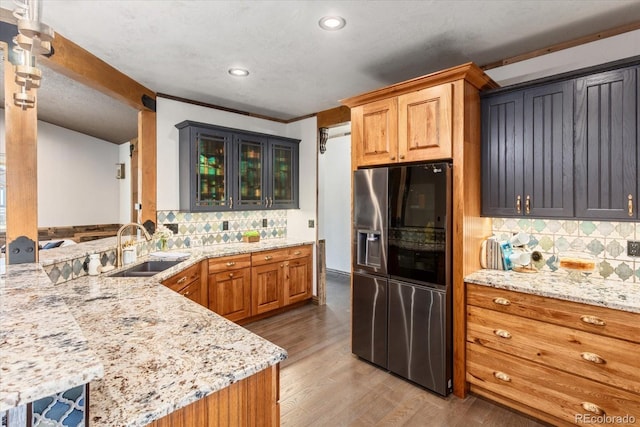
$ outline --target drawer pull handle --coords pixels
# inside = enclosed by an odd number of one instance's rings
[[[296,250],[294,253],[294,255],[300,255],[301,253],[301,251],[300,250]]]
[[[272,259],[273,257],[269,255],[268,255],[263,258],[267,261]]]
[[[602,408],[595,404],[590,402],[582,402],[581,405],[584,410],[593,413],[597,415],[603,415],[606,413],[605,412]]]
[[[525,211],[527,215],[530,214],[530,196],[528,195],[526,196],[525,205]]]
[[[579,318],[583,321],[582,322],[593,325],[600,326],[605,326],[606,324],[607,323],[603,320],[595,316],[588,315],[584,315]]]
[[[494,303],[499,305],[508,306],[511,304],[509,300],[505,298],[501,297],[497,297],[493,299],[493,301]]]
[[[226,265],[228,267],[234,266],[236,263],[234,262],[227,262]]]
[[[501,338],[507,339],[511,339],[512,337],[512,336],[508,331],[500,329],[497,329],[493,331],[495,335]]]
[[[606,364],[606,360],[594,353],[588,352],[583,352],[582,354],[581,352],[581,356],[584,360],[597,364]]]
[[[180,284],[186,281],[187,280],[187,276],[183,276],[183,277],[179,279],[176,283],[176,284]]]
[[[501,381],[507,382],[511,382],[511,379],[509,375],[505,373],[500,371],[497,371],[493,373],[493,374],[495,378]]]
[[[628,216],[632,217],[633,215],[633,197],[630,193],[628,196]]]
[[[516,213],[519,214],[521,213],[521,197],[519,194],[516,199]]]
[[[188,291],[184,293],[183,296],[188,297],[190,293],[190,291]]]

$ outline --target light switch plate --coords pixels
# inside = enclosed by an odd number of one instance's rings
[[[263,218],[262,221],[262,227],[267,227],[268,225],[267,219],[265,218]]]
[[[225,231],[229,229],[229,225],[227,220],[223,221],[222,226],[223,231]]]
[[[313,219],[309,219],[311,220],[308,220],[308,227],[310,228],[314,228],[315,224],[315,221]]]
[[[627,252],[628,256],[633,257],[640,257],[640,241],[633,241],[629,240],[628,242],[627,240]]]

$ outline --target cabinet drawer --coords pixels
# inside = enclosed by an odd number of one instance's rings
[[[209,274],[212,274],[226,271],[233,270],[250,267],[251,265],[251,257],[250,253],[245,255],[232,256],[226,257],[209,259],[208,264]]]
[[[627,341],[576,330],[481,308],[469,306],[467,312],[467,342],[523,358],[555,368],[640,394],[640,362],[637,356],[638,345]]]
[[[199,279],[191,281],[184,287],[179,291],[180,294],[196,302],[200,303],[200,298],[201,284]]]
[[[634,313],[556,299],[472,284],[467,284],[467,303],[471,305],[488,308],[497,311],[541,320],[570,328],[618,338],[640,343],[640,316]]]
[[[276,250],[268,251],[264,251],[251,254],[251,260],[252,266],[262,265],[277,262],[285,261],[289,256],[289,249],[278,249]]]
[[[569,424],[581,424],[602,425],[593,420],[598,416],[619,417],[631,417],[640,418],[640,401],[638,395],[577,376],[485,348],[472,343],[467,346],[467,381],[475,386],[527,406],[538,412],[543,412],[563,420]],[[593,417],[590,422],[585,422],[585,417]]]
[[[192,282],[196,279],[200,279],[200,263],[196,263],[196,264],[169,278],[162,282],[166,286],[175,291],[179,291]]]
[[[313,251],[312,245],[305,245],[303,246],[293,247],[288,249],[288,255],[289,259],[304,257],[311,255]]]

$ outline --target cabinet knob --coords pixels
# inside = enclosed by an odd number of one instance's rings
[[[525,205],[525,212],[527,215],[530,214],[530,196],[528,195],[526,196]]]
[[[233,262],[228,262],[227,261],[226,266],[230,267],[235,265],[237,263]]]
[[[503,372],[499,371],[495,371],[493,374],[495,378],[501,381],[506,382],[511,382],[511,379],[509,375]]]
[[[231,278],[235,275],[233,273],[229,273],[229,277]]]
[[[284,264],[282,264],[281,263],[280,268],[283,268],[284,266]]]
[[[516,198],[516,211],[519,215],[521,212],[521,197],[519,194]]]
[[[628,216],[633,216],[633,197],[630,193],[628,196]]]
[[[588,352],[583,352],[580,357],[587,361],[597,364],[606,364],[606,363],[605,359],[594,353]]]
[[[597,415],[603,415],[606,413],[605,412],[602,408],[595,404],[590,402],[581,402],[581,407],[586,411],[593,413]]]
[[[606,322],[603,320],[595,316],[588,315],[584,315],[580,317],[581,321],[588,324],[598,326],[605,326]]]
[[[397,158],[395,156],[391,156],[390,159],[391,160],[393,161]]]
[[[494,303],[499,305],[508,306],[511,304],[509,300],[505,298],[501,297],[497,297],[493,299],[493,301]]]
[[[508,331],[500,329],[497,329],[493,331],[495,335],[501,338],[507,339],[511,339],[512,337],[512,336]]]
[[[402,153],[399,157],[400,159],[404,159],[405,157],[404,153],[403,155]]]
[[[188,297],[190,293],[190,291],[186,291],[188,292],[183,293],[183,296]]]

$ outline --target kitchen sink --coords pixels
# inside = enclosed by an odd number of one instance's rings
[[[170,261],[147,261],[133,266],[126,269],[110,275],[109,277],[149,277],[157,274],[182,262],[182,260],[174,260]]]

